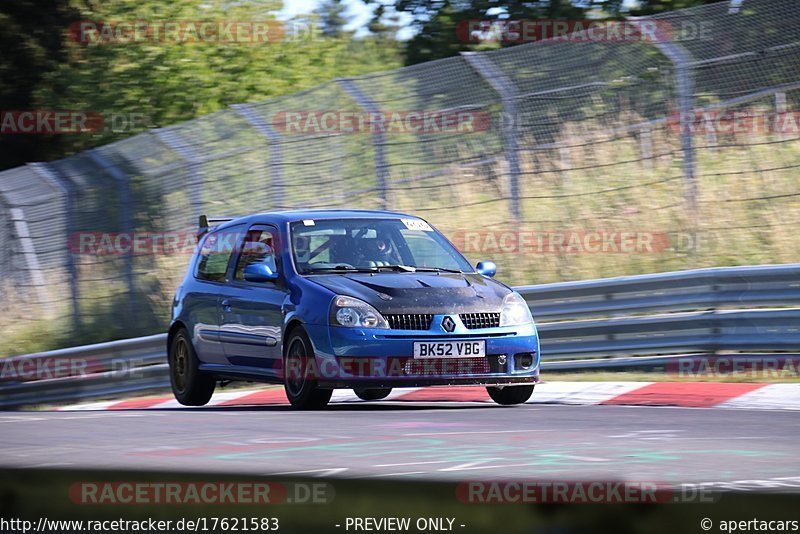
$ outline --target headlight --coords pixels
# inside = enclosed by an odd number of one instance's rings
[[[513,292],[504,297],[500,318],[500,326],[512,326],[530,324],[533,320],[529,307],[523,298],[517,292]]]
[[[360,327],[367,328],[388,329],[389,325],[383,316],[373,307],[367,303],[356,298],[345,296],[336,296],[331,309],[330,318],[330,324],[348,327]]]

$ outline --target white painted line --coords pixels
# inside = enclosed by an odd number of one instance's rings
[[[409,462],[405,463],[383,464],[376,464],[372,466],[381,468],[386,467],[398,467],[416,465],[427,465],[431,464],[452,463],[452,460],[443,460],[439,461],[431,461]]]
[[[414,475],[426,474],[426,471],[416,471],[412,472],[405,472],[389,473],[369,475],[364,476],[363,478],[391,477]]]
[[[800,384],[796,383],[789,384],[771,384],[716,405],[715,408],[777,409],[784,410],[800,410]]]
[[[226,391],[216,392],[212,397],[207,406],[214,406],[246,396],[258,391],[261,388],[254,388],[252,389],[238,389],[234,391]]]
[[[576,404],[580,405],[591,404],[599,404],[626,393],[648,386],[652,382],[546,382],[536,386],[533,395],[527,403],[534,404],[543,403]]]
[[[323,469],[317,469],[296,471],[273,473],[269,474],[277,476],[282,475],[293,475],[313,473],[319,473],[318,477],[326,477],[330,476],[349,470],[349,468],[327,468]]]
[[[110,407],[123,401],[117,400],[112,401],[108,401],[80,404],[70,405],[56,408],[57,411],[95,411],[106,410]]]

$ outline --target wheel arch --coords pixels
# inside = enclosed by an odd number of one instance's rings
[[[285,355],[284,352],[288,339],[290,335],[295,328],[303,328],[303,322],[298,318],[294,317],[287,322],[284,328],[282,339],[281,353]],[[305,335],[308,335],[307,331]]]
[[[170,327],[168,332],[167,343],[167,349],[168,353],[172,343],[174,337],[181,328],[186,329],[185,325],[181,320],[176,320]]]

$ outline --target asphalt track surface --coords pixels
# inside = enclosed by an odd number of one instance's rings
[[[384,403],[340,404],[318,412],[296,412],[285,406],[232,407],[84,412],[0,412],[0,467],[192,471],[312,477],[448,480],[645,480],[668,484],[698,483],[750,487],[800,487],[800,415],[791,412],[658,407],[530,405],[511,407],[463,403]]]

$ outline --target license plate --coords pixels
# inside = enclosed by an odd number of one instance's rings
[[[451,357],[455,358],[466,357],[485,357],[485,340],[480,340],[476,341],[458,341],[436,342],[414,342],[414,358],[447,358]]]

